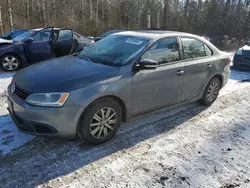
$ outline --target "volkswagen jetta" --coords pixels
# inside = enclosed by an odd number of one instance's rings
[[[46,61],[27,67],[16,74],[8,88],[8,108],[12,118],[20,130],[30,134],[80,138],[90,144],[100,144],[112,138],[117,131],[121,123],[139,115],[162,108],[174,106],[198,100],[201,104],[209,106],[216,100],[220,90],[227,82],[229,78],[230,68],[229,55],[220,51],[209,42],[195,35],[180,32],[160,31],[130,31],[113,34],[75,55]]]

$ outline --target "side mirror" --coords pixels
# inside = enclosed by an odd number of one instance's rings
[[[29,37],[23,40],[24,43],[29,43],[33,42],[34,39],[31,37]]]
[[[158,62],[153,60],[147,59],[143,59],[139,61],[139,66],[140,70],[152,70],[157,68],[158,64]]]

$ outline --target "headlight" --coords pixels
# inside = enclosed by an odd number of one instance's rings
[[[242,55],[242,48],[238,49],[238,51],[236,53],[236,55]]]
[[[52,107],[61,107],[65,103],[69,96],[69,93],[36,93],[28,96],[28,98],[24,101],[27,103],[35,106]]]

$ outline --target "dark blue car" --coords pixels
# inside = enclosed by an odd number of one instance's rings
[[[233,61],[233,67],[234,69],[245,70],[250,70],[250,42],[246,42],[246,45],[239,49],[237,51],[234,56]]]
[[[51,58],[64,56],[75,53],[79,51],[92,44],[93,42],[92,40],[73,32],[69,29],[65,29],[49,27],[42,29],[36,29],[30,30],[16,37],[12,40],[8,40],[0,39],[0,63],[2,68],[7,71],[13,71],[41,61],[47,60]]]
[[[10,31],[6,33],[5,33],[2,35],[0,35],[0,38],[8,40],[10,40],[24,33],[25,32],[29,31],[27,30],[13,30],[11,31]]]

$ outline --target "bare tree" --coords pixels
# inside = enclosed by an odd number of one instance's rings
[[[157,29],[161,28],[160,27],[160,12],[161,11],[157,12]]]
[[[165,0],[164,7],[164,28],[167,29],[169,21],[169,0]]]
[[[56,24],[56,13],[57,15],[56,8],[56,0],[52,0],[51,4],[52,2],[52,21],[54,27]]]
[[[90,13],[89,18],[91,20],[93,20],[93,5],[92,0],[89,0],[89,8],[90,12],[89,15]]]
[[[11,4],[11,0],[7,0],[8,6],[9,19],[10,23],[11,30],[15,29],[14,28],[13,20],[13,16]]]
[[[151,12],[150,8],[148,8],[147,13],[147,29],[150,29],[151,27]]]
[[[99,11],[99,0],[97,0],[96,4],[97,2],[96,7],[96,18],[95,19],[96,25],[97,27],[99,20],[99,16],[98,18],[99,14],[98,15]]]
[[[44,23],[44,26],[47,27],[47,20],[46,11],[45,4],[45,0],[42,0],[42,11]]]
[[[30,22],[30,11],[29,0],[25,0],[26,14],[26,27],[29,28]]]
[[[3,27],[2,14],[2,8],[0,4],[0,24],[1,34],[3,34]]]

